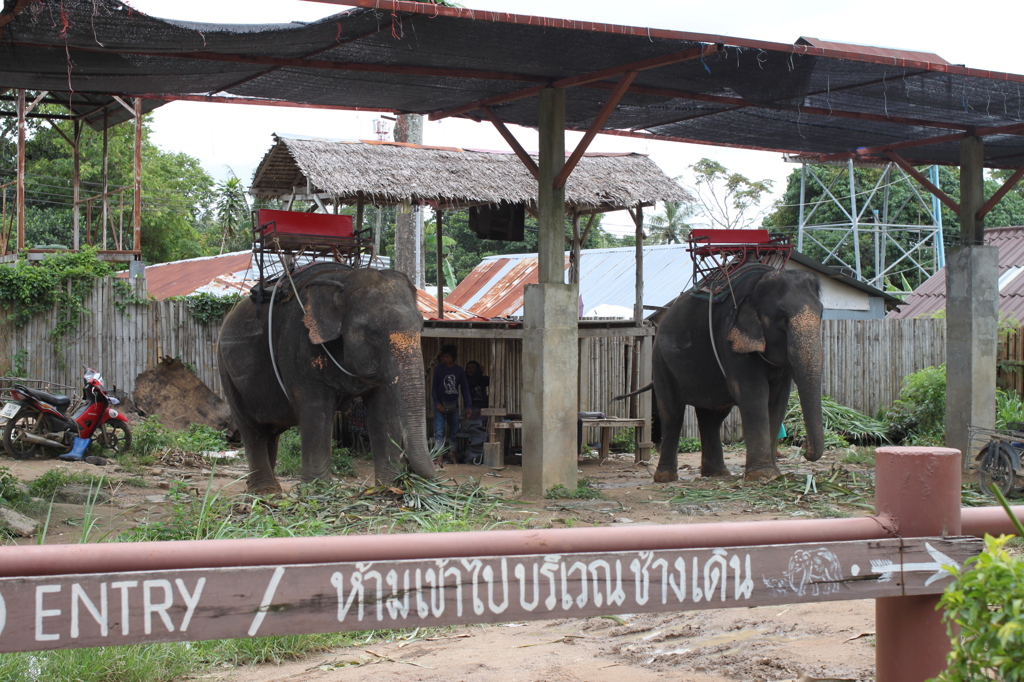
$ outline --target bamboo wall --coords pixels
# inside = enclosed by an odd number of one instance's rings
[[[56,311],[46,316],[38,316],[20,329],[5,321],[0,327],[0,376],[10,376],[18,359],[25,372],[19,374],[60,387],[79,387],[83,364],[101,371],[108,385],[130,392],[137,376],[164,355],[179,358],[219,395],[222,391],[216,365],[216,344],[220,323],[201,324],[193,318],[183,302],[168,301],[128,306],[123,313],[112,304],[117,299],[112,281],[100,281],[85,303],[92,314],[82,316],[78,333],[65,341],[64,368],[49,337],[56,323]],[[823,394],[871,416],[897,398],[903,376],[945,361],[945,321],[940,319],[913,320],[826,320],[821,324],[824,349]],[[579,387],[581,410],[629,417],[630,401],[612,402],[611,398],[637,388],[634,347],[641,337],[598,337],[580,339],[581,377]],[[432,361],[443,342],[457,346],[459,365],[476,359],[491,378],[491,405],[521,412],[522,340],[518,338],[472,338],[444,339],[424,336],[423,349],[428,381]],[[1003,367],[1017,367],[1024,356],[1024,334],[1019,330],[1005,336],[999,350]],[[1024,387],[1020,371],[1000,371],[1001,385],[1021,391]],[[734,412],[724,426],[727,441],[740,438],[740,426]],[[698,436],[691,410],[683,432],[687,437]],[[0,310],[4,318],[11,312]]]

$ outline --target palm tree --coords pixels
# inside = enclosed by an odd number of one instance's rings
[[[691,228],[689,221],[696,213],[694,204],[681,202],[665,201],[663,207],[663,212],[649,217],[648,228],[652,242],[658,244],[679,244],[684,242],[687,238]]]
[[[224,251],[226,241],[230,238],[234,238],[238,233],[241,226],[247,221],[249,214],[249,207],[245,194],[245,190],[239,178],[231,171],[231,176],[226,179],[217,183],[216,187],[217,199],[215,205],[216,217],[221,226],[222,236],[220,254]]]

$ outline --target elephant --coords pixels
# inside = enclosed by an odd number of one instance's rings
[[[663,428],[655,482],[678,481],[677,458],[678,443],[687,404],[695,408],[701,443],[701,476],[729,476],[724,461],[720,427],[734,405],[741,413],[746,450],[745,481],[771,480],[781,475],[776,462],[776,446],[793,381],[797,387],[804,416],[807,437],[805,458],[814,462],[824,454],[821,402],[822,350],[819,330],[823,311],[818,277],[806,271],[774,269],[758,263],[748,263],[730,273],[727,284],[713,298],[699,286],[680,295],[659,320],[653,348],[653,389]]]
[[[218,348],[219,371],[225,393],[239,429],[249,465],[248,487],[251,492],[270,493],[282,490],[274,472],[280,433],[297,424],[301,431],[301,480],[330,479],[333,415],[358,396],[363,399],[377,483],[390,484],[400,472],[403,450],[412,472],[424,477],[434,477],[434,466],[426,444],[424,367],[420,344],[423,319],[416,306],[415,291],[408,277],[400,272],[351,267],[331,262],[318,262],[278,280],[269,301],[254,302],[253,297],[241,299],[223,319]]]

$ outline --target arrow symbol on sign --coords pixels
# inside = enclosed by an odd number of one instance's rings
[[[267,587],[261,604],[248,631],[250,637],[255,635],[263,621],[270,606],[280,580],[285,571],[284,567],[278,566],[275,570]]]
[[[924,583],[928,585],[949,575],[943,566],[951,565],[959,570],[960,565],[945,554],[935,549],[929,542],[925,544],[927,551],[932,558],[933,562],[922,562],[906,563],[901,566],[889,560],[871,560],[872,571],[881,575],[877,581],[884,582],[891,580],[892,574],[898,571],[909,572],[934,572]]]

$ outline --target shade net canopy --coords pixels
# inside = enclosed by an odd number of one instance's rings
[[[876,156],[896,144],[913,164],[959,164],[957,137],[970,130],[985,135],[985,166],[1014,168],[1024,165],[1024,76],[968,69],[925,54],[851,46],[775,43],[680,32],[539,18],[404,2],[352,0],[372,7],[350,9],[316,22],[266,25],[203,24],[152,18],[114,0],[36,0],[8,21],[0,38],[0,87],[50,91],[56,100],[78,97],[76,114],[85,114],[83,97],[140,96],[158,104],[161,97],[216,95],[309,105],[485,118],[480,105],[489,105],[503,122],[538,127],[537,88],[549,85],[566,88],[566,128],[586,130],[597,116],[625,71],[637,71],[634,79],[602,126],[602,131],[790,153],[801,157]],[[107,123],[128,115],[119,104],[110,106]],[[103,110],[93,110],[89,123],[98,128]],[[905,147],[907,142],[933,139],[933,143]]]

